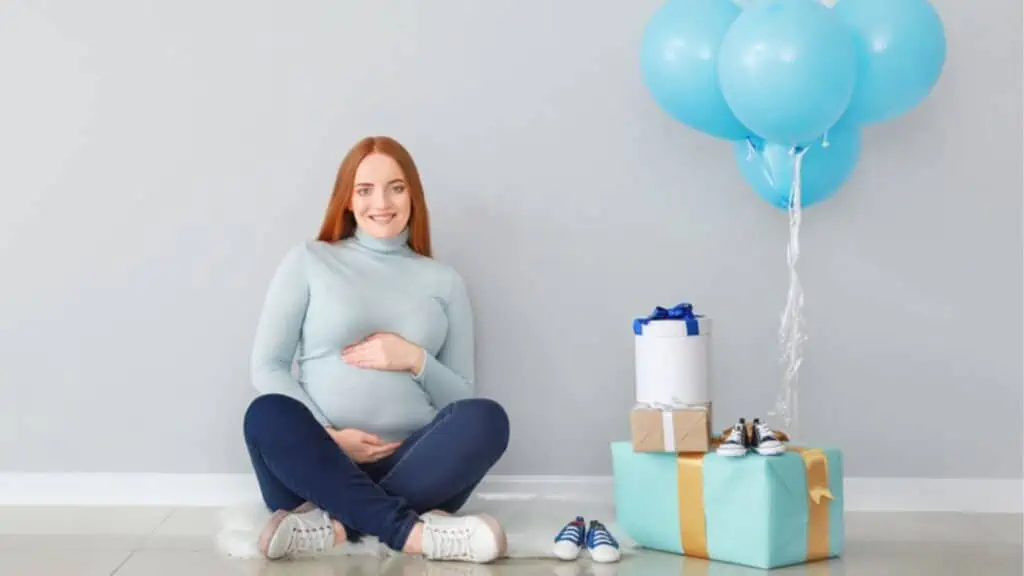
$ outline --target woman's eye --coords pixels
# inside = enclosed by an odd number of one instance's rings
[[[366,196],[370,194],[371,193],[371,189],[367,187],[363,187],[358,189],[357,188],[357,193],[361,196]]]
[[[403,193],[406,189],[404,185],[394,185],[392,189],[393,192],[399,194]]]

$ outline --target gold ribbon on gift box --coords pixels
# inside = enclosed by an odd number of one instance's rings
[[[678,454],[677,459],[677,485],[682,546],[686,555],[709,559],[706,534],[703,487],[703,462],[705,454]],[[800,454],[805,464],[809,515],[807,553],[807,562],[829,558],[829,501],[835,499],[829,487],[827,456],[822,449],[788,446],[788,450]],[[716,438],[714,444],[720,443],[721,439]]]

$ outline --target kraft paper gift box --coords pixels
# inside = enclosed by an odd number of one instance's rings
[[[641,547],[767,569],[841,556],[844,546],[842,456],[839,450],[787,446],[787,452],[777,456],[761,456],[753,452],[743,457],[725,457],[712,452],[703,454],[636,453],[629,441],[611,444],[617,524]]]
[[[710,406],[692,407],[651,407],[637,406],[630,413],[630,425],[633,450],[639,452],[666,452],[673,453],[682,452],[701,453],[708,452],[712,435],[710,428]]]

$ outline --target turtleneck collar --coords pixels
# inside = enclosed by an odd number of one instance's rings
[[[375,252],[382,253],[391,253],[402,252],[410,250],[408,243],[409,232],[407,226],[401,233],[394,237],[390,238],[380,238],[372,236],[361,228],[357,226],[353,236],[356,243],[361,246]]]

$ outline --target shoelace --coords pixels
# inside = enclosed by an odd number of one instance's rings
[[[730,433],[726,441],[728,443],[742,443],[741,438],[741,429],[736,425]]]
[[[583,539],[583,536],[586,532],[586,528],[581,518],[577,518],[574,522],[567,523],[559,532],[556,536],[555,541],[568,541],[577,542]]]
[[[598,523],[593,525],[591,531],[588,546],[595,547],[602,545],[609,545],[617,548],[617,541],[608,529],[602,524]]]
[[[333,527],[329,521],[311,523],[300,517],[296,517],[297,525],[292,531],[287,550],[292,553],[303,552],[321,552],[329,548],[334,539]]]
[[[472,559],[469,543],[470,534],[468,529],[463,528],[441,527],[434,525],[431,529],[436,540],[436,547],[439,558],[468,560]]]
[[[761,441],[768,440],[774,440],[776,439],[773,432],[767,425],[763,424],[758,424],[757,427],[758,436]]]

